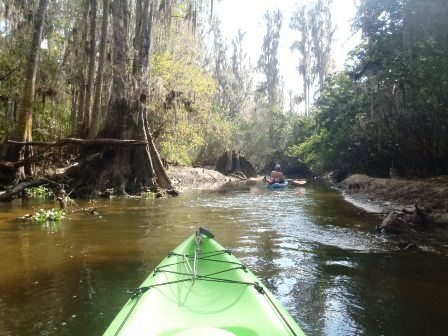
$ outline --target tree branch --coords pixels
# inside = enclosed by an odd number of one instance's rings
[[[66,138],[60,140],[56,142],[41,142],[37,141],[25,142],[18,141],[8,140],[8,143],[12,144],[21,145],[44,146],[51,147],[55,147],[73,144],[76,145],[107,145],[124,146],[135,145],[137,146],[141,145],[146,146],[148,143],[144,141],[136,140],[104,139],[106,138],[99,139],[90,139],[88,140],[84,139],[70,138]]]
[[[47,184],[57,184],[47,179],[42,178],[42,179],[35,180],[23,182],[20,183],[11,189],[1,192],[0,193],[0,201],[9,201],[12,197],[13,196],[21,192],[26,188],[39,186]]]
[[[0,161],[0,169],[4,170],[11,171],[23,166],[28,163],[35,162],[50,155],[52,155],[55,153],[43,153],[41,154],[32,156],[22,160],[15,162],[4,161]]]

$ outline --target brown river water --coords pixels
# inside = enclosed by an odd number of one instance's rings
[[[60,225],[49,227],[18,221],[17,217],[41,208],[55,207],[54,201],[20,200],[0,205],[0,336],[21,335],[101,335],[129,296],[126,290],[135,289],[167,254],[201,225],[211,230],[222,245],[231,249],[272,291],[308,335],[446,335],[448,304],[448,240],[431,232],[412,237],[396,237],[375,234],[372,229],[379,219],[373,216],[361,216],[358,209],[344,201],[339,193],[323,187],[311,186],[306,189],[301,188],[273,191],[258,187],[241,191],[190,191],[177,198],[149,200],[129,199],[97,200],[98,216],[81,213],[69,215]],[[407,239],[417,242],[418,250],[402,250]],[[86,202],[80,202],[80,206],[91,206]]]

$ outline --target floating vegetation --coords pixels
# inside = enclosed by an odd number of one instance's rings
[[[55,224],[59,224],[65,217],[65,212],[62,210],[58,208],[54,208],[47,210],[41,209],[37,212],[31,217],[31,221],[38,224],[49,227],[54,225]]]

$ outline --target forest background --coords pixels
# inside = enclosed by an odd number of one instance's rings
[[[260,37],[263,41],[258,60],[252,65],[244,48],[245,33],[241,31],[229,42],[223,36],[220,23],[214,12],[214,1],[196,0],[131,0],[118,10],[119,0],[48,1],[44,0],[2,0],[0,6],[0,139],[4,151],[7,139],[50,142],[69,137],[96,139],[107,125],[114,93],[114,76],[119,72],[126,89],[138,80],[134,67],[139,54],[136,42],[141,34],[138,24],[142,8],[148,6],[148,28],[146,45],[149,49],[148,97],[139,98],[144,105],[149,129],[161,156],[172,162],[189,165],[213,165],[225,150],[239,150],[260,169],[279,161],[290,169],[303,164],[317,174],[327,171],[340,171],[342,175],[359,172],[388,177],[391,167],[405,176],[426,176],[446,174],[448,170],[448,7],[446,0],[363,0],[359,2],[352,30],[361,33],[361,41],[350,53],[344,70],[336,71],[332,64],[332,45],[334,30],[330,0],[299,1],[288,23],[280,10],[266,12]],[[290,47],[296,58],[296,64],[291,64],[291,71],[297,70],[297,81],[302,88],[299,92],[288,92],[289,100],[285,102],[284,86],[279,69],[278,51],[282,25],[288,25],[297,35]],[[27,111],[25,98],[29,92],[30,65],[34,57],[36,65],[35,84],[29,95],[33,122],[24,125],[23,118]],[[77,152],[73,147],[59,148],[58,160],[70,160]],[[126,60],[126,67],[118,69],[116,61],[119,54]],[[39,44],[34,43],[39,21],[42,29]],[[115,39],[121,28],[122,40]]]

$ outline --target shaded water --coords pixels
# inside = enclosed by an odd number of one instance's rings
[[[58,227],[46,228],[16,221],[16,217],[40,207],[51,208],[52,202],[18,201],[11,204],[0,204],[0,335],[101,335],[128,297],[127,290],[137,287],[166,254],[203,224],[214,232],[219,242],[233,251],[273,292],[309,335],[446,335],[444,326],[448,309],[448,290],[446,284],[448,276],[448,242],[441,238],[435,239],[432,234],[419,236],[419,251],[401,251],[398,239],[374,234],[371,229],[378,219],[359,215],[357,209],[343,201],[340,195],[326,188],[314,187],[272,191],[260,188],[243,191],[198,191],[185,193],[182,197],[160,200],[114,200],[97,202],[100,216],[81,214],[71,215]]]

